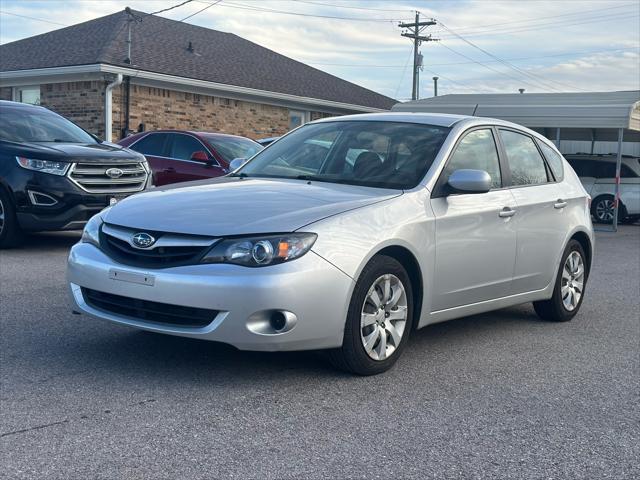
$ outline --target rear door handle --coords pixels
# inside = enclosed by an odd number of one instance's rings
[[[558,199],[554,205],[554,208],[557,209],[561,209],[567,206],[567,202],[561,199]]]
[[[516,210],[509,207],[504,207],[499,213],[499,217],[504,218],[511,217],[516,214]]]

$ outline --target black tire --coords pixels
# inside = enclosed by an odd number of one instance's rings
[[[22,233],[17,221],[15,213],[15,208],[12,200],[7,192],[0,186],[0,214],[2,217],[0,220],[0,249],[2,249],[14,247],[20,244],[22,239]]]
[[[412,328],[413,318],[413,298],[411,281],[404,267],[394,258],[378,254],[365,267],[356,284],[350,303],[346,321],[342,347],[327,352],[329,360],[336,368],[360,375],[373,375],[385,372],[393,366],[400,356],[406,345]],[[384,360],[375,360],[366,353],[361,337],[361,313],[370,288],[378,278],[386,274],[392,274],[402,283],[407,301],[407,312],[406,323],[399,343],[392,354]]]
[[[584,296],[589,273],[589,268],[584,251],[580,243],[572,238],[568,244],[563,254],[558,270],[553,295],[549,300],[533,302],[534,309],[539,317],[547,321],[562,322],[570,321],[578,312],[584,299]],[[564,266],[567,259],[573,252],[577,252],[581,256],[584,267],[584,274],[583,289],[577,305],[573,310],[569,310],[565,307],[562,296],[562,275]]]
[[[592,202],[591,209],[591,213],[597,223],[609,224],[613,223],[613,213],[610,213],[611,217],[609,219],[609,213],[605,214],[604,212],[610,212],[611,207],[615,202],[615,196],[607,194],[605,195],[601,195],[595,198]],[[618,212],[618,222],[622,223],[627,216],[627,212],[625,207],[620,201]]]

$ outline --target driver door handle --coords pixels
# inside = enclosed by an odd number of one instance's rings
[[[562,199],[558,199],[554,204],[554,208],[557,209],[561,209],[567,206],[567,202]]]
[[[505,207],[498,213],[499,217],[504,218],[512,217],[516,212],[516,210],[509,207]]]

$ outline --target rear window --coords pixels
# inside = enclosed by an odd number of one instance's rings
[[[165,141],[168,135],[164,133],[152,133],[145,136],[131,146],[129,148],[145,155],[158,156],[166,156],[165,147]]]

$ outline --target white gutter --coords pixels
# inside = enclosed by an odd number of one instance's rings
[[[90,64],[73,66],[11,71],[0,72],[0,86],[13,86],[17,83],[27,82],[32,85],[38,77],[49,76],[78,75],[102,72],[128,75],[134,78],[204,89],[205,90],[214,90],[219,93],[224,92],[232,96],[252,96],[256,102],[259,98],[271,104],[282,103],[293,103],[302,105],[357,112],[383,112],[387,110],[372,107],[281,93],[207,81],[146,71],[128,67],[123,67],[105,64]],[[55,83],[50,77],[48,81]],[[65,81],[61,77],[59,81]]]
[[[105,132],[105,141],[112,142],[112,90],[121,84],[123,80],[123,75],[118,72],[116,80],[106,86],[105,92],[104,103],[104,110]]]

